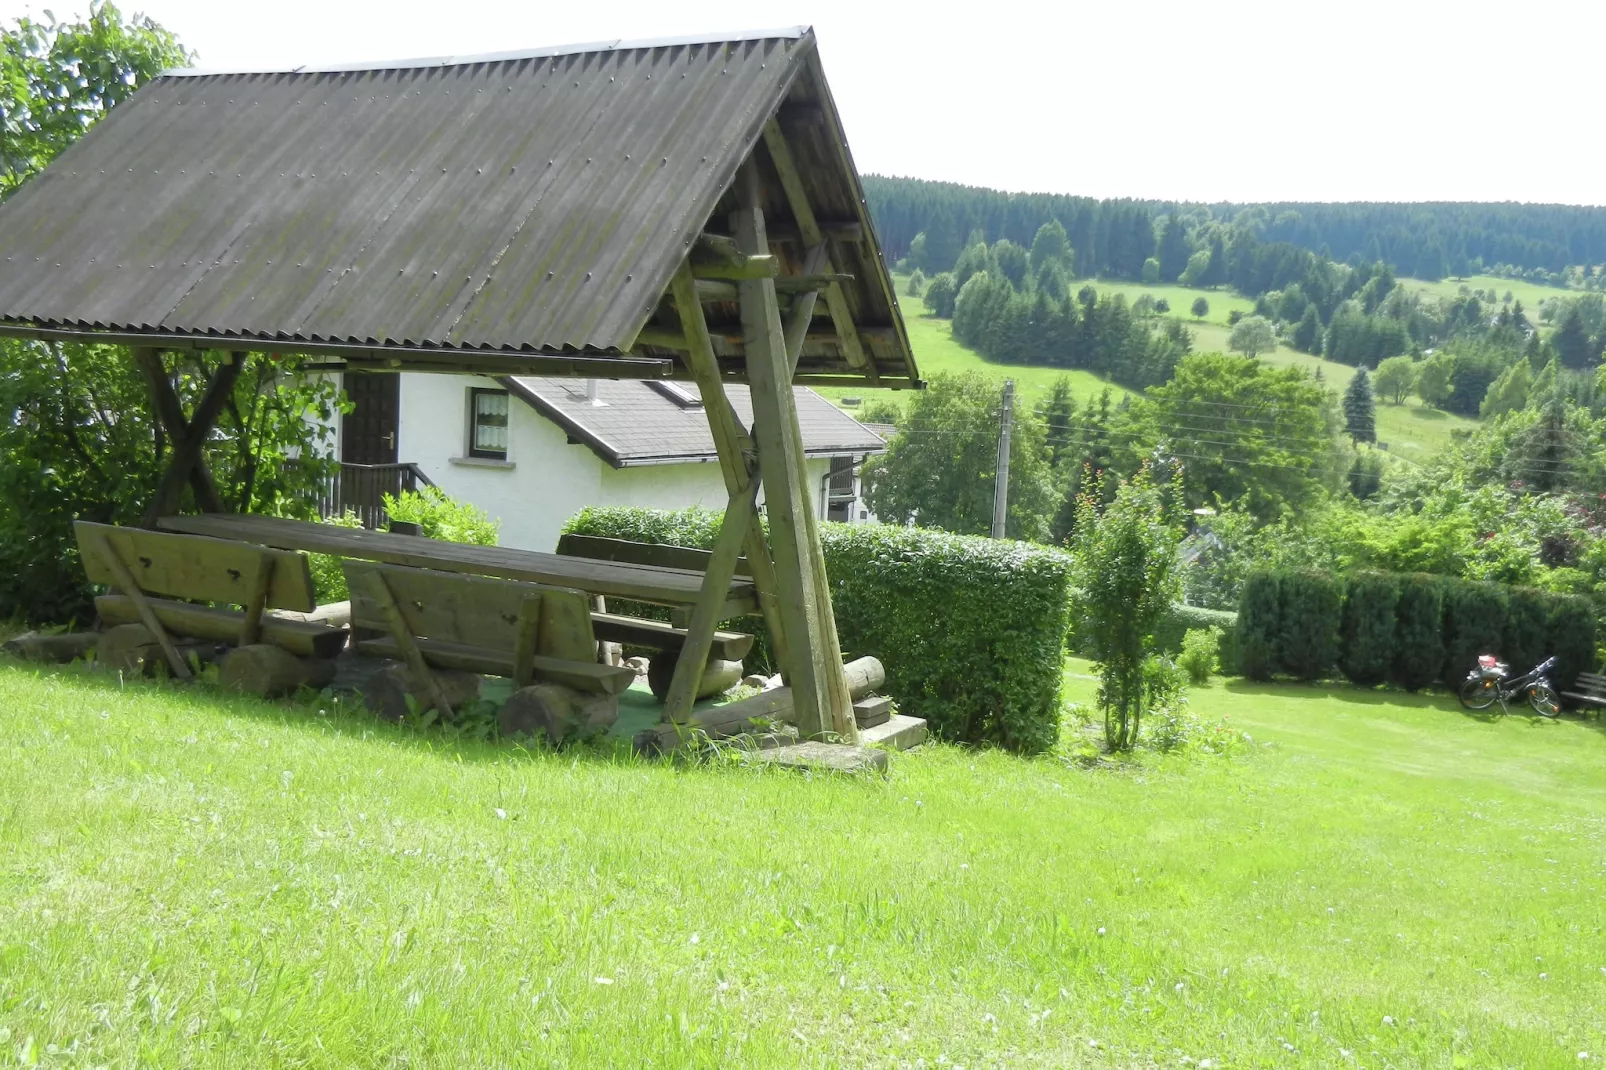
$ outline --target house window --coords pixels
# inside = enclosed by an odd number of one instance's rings
[[[509,397],[507,391],[475,388],[470,391],[470,432],[468,454],[472,457],[505,460],[507,456]]]

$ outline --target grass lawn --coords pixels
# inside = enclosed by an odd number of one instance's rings
[[[0,675],[0,1060],[86,1066],[926,1065],[1213,1066],[1574,1067],[1580,1051],[1606,1055],[1606,775],[1606,735],[1597,723],[1468,718],[1441,699],[1219,683],[1195,693],[1195,707],[1253,738],[1230,757],[1152,758],[1123,772],[939,746],[897,758],[887,778],[856,780],[614,761],[584,753],[530,754],[415,735],[354,715],[7,665]],[[1073,698],[1091,696],[1086,663],[1069,663]]]
[[[1498,301],[1507,292],[1512,292],[1514,300],[1521,301],[1532,322],[1539,323],[1538,310],[1542,302],[1558,298],[1572,299],[1581,295],[1581,291],[1543,285],[1525,281],[1485,275],[1479,275],[1460,279],[1447,279],[1431,282],[1405,277],[1398,279],[1399,283],[1409,289],[1448,299],[1457,297],[1462,286],[1475,290],[1493,290]]]

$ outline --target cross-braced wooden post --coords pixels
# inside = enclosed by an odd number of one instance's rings
[[[157,518],[177,512],[185,483],[193,485],[197,504],[203,512],[223,512],[224,508],[204,456],[203,447],[216,424],[246,363],[246,354],[236,352],[220,367],[190,419],[185,419],[179,399],[166,372],[159,350],[143,348],[134,350],[134,358],[151,390],[155,414],[166,430],[172,445],[169,465],[142,519],[142,527],[154,528]]]

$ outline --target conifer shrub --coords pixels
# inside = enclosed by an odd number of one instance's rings
[[[1396,650],[1396,618],[1400,592],[1398,576],[1381,573],[1362,573],[1350,577],[1347,581],[1341,623],[1341,651],[1340,666],[1347,678],[1356,683],[1372,687],[1390,679]]]
[[[1331,675],[1339,659],[1339,631],[1343,584],[1340,578],[1315,571],[1288,571],[1279,580],[1280,608],[1276,660],[1280,670],[1301,680],[1311,681]]]
[[[1442,632],[1443,604],[1442,583],[1438,577],[1418,574],[1403,577],[1396,613],[1396,645],[1393,681],[1410,692],[1431,684],[1437,677],[1444,658],[1444,648]]]
[[[1237,633],[1238,641],[1238,669],[1245,677],[1261,681],[1270,680],[1278,670],[1278,648],[1281,625],[1280,576],[1272,572],[1259,572],[1247,577],[1240,597]]]
[[[1445,653],[1440,676],[1447,687],[1456,688],[1476,666],[1479,654],[1492,653],[1511,659],[1504,640],[1507,614],[1507,598],[1505,590],[1498,584],[1443,580],[1443,638]]]
[[[1574,595],[1550,595],[1548,655],[1555,655],[1559,662],[1550,679],[1559,691],[1574,690],[1579,673],[1596,670],[1597,619],[1592,604],[1585,598]],[[1530,665],[1525,663],[1515,671],[1527,671]]]
[[[887,672],[886,693],[897,700],[901,712],[926,719],[933,734],[952,741],[996,745],[1029,754],[1049,749],[1058,740],[1064,646],[1070,620],[1070,557],[1060,551],[1028,544],[905,527],[823,523],[821,534],[839,637],[846,653],[879,657]],[[720,527],[722,514],[704,509],[666,510],[596,507],[584,510],[565,525],[569,533],[711,549]],[[762,618],[749,615],[724,626],[759,636],[749,662],[767,652]],[[663,616],[650,608],[620,603],[619,612]]]
[[[1525,672],[1551,654],[1551,619],[1556,597],[1534,588],[1514,587],[1507,591],[1506,623],[1501,653],[1517,672]]]

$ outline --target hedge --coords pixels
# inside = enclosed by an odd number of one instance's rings
[[[1225,675],[1238,675],[1239,669],[1238,633],[1237,629],[1238,613],[1231,611],[1214,610],[1178,603],[1173,605],[1157,630],[1154,638],[1157,648],[1173,655],[1181,651],[1184,637],[1189,630],[1217,628],[1222,632],[1218,653],[1220,672]]]
[[[1341,621],[1341,669],[1348,679],[1364,685],[1379,685],[1390,678],[1396,651],[1396,626],[1400,587],[1397,577],[1388,574],[1362,573],[1349,578]]]
[[[1060,551],[1024,544],[905,527],[822,523],[821,534],[840,642],[847,653],[879,657],[887,671],[887,690],[905,713],[924,718],[935,735],[955,742],[995,744],[1029,754],[1050,749],[1058,739],[1064,644],[1070,621],[1070,558]],[[586,509],[569,521],[565,531],[588,535],[709,548],[717,535],[722,515],[708,510],[658,510],[598,507]],[[732,626],[763,636],[763,620],[747,616]],[[767,645],[755,643],[759,657]]]
[[[1521,673],[1553,653],[1560,661],[1552,678],[1559,690],[1571,689],[1579,672],[1589,671],[1595,659],[1596,618],[1590,603],[1580,597],[1430,575],[1357,574],[1346,579],[1309,572],[1262,572],[1247,578],[1240,600],[1239,629],[1243,675],[1265,680],[1278,673],[1313,680],[1335,667],[1356,684],[1374,685],[1387,680],[1412,691],[1438,681],[1454,688],[1475,665],[1478,654],[1494,653]]]

